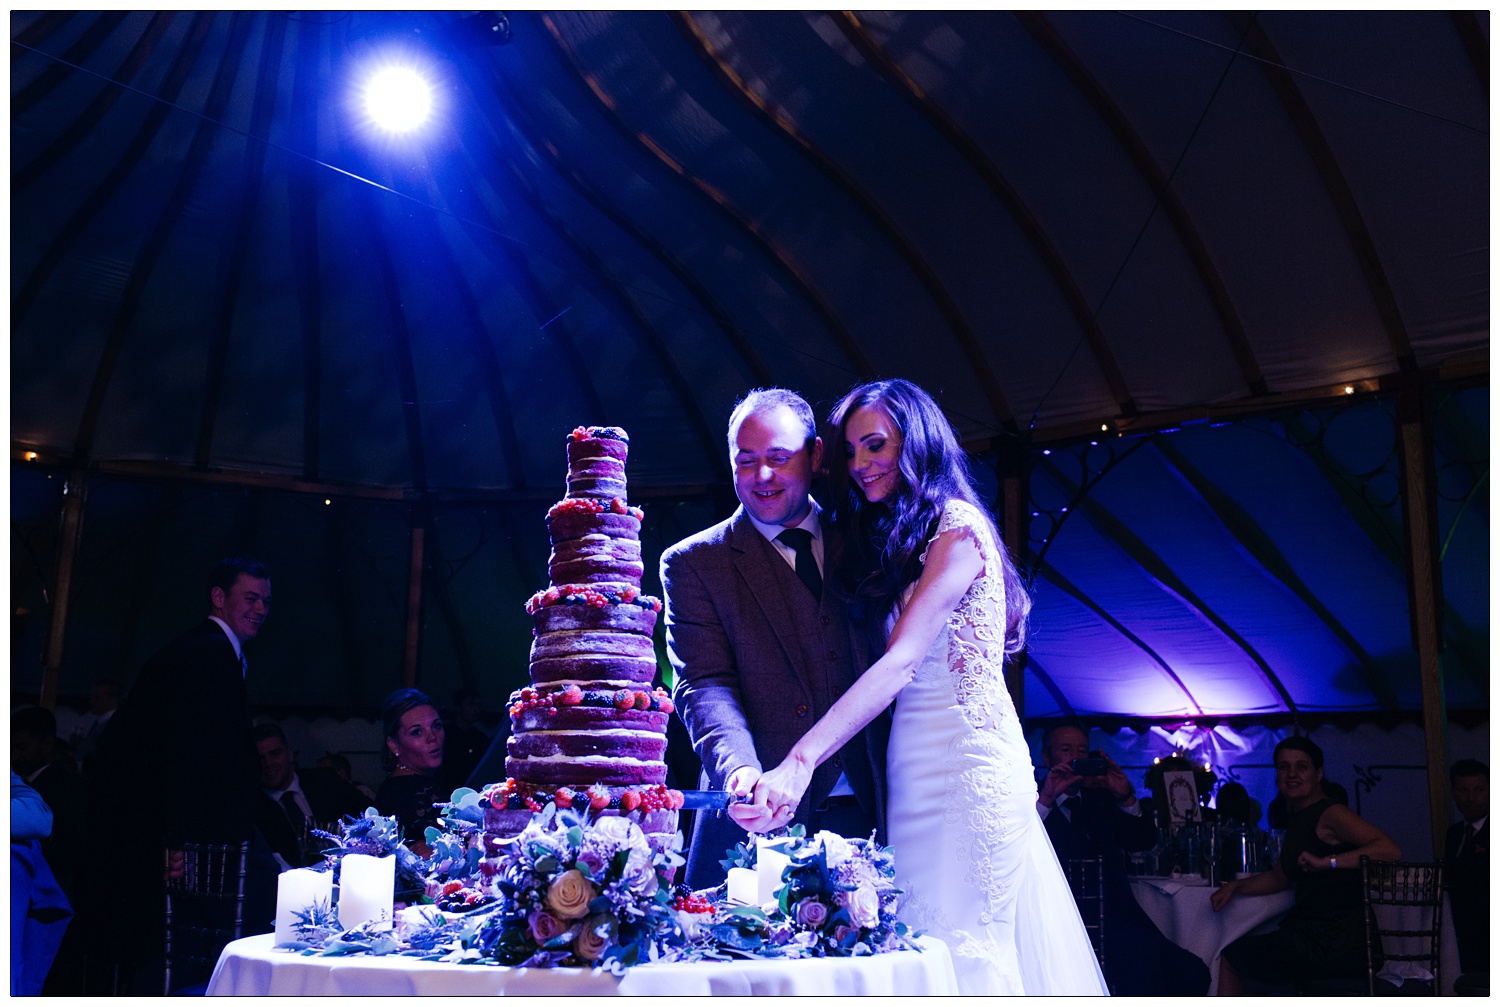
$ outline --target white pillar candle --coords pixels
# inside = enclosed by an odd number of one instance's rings
[[[758,891],[758,873],[754,870],[736,867],[728,869],[728,885],[727,898],[730,903],[743,905],[756,904],[756,898]]]
[[[762,838],[757,838],[757,904],[762,905],[776,900],[780,890],[783,886],[782,875],[784,868],[790,864],[791,860],[789,856],[771,848],[770,842]]]
[[[395,857],[380,858],[359,854],[347,854],[341,860],[340,889],[338,912],[340,924],[346,930],[369,921],[390,922],[393,916]]]
[[[275,922],[275,942],[278,946],[298,939],[294,929],[297,913],[304,913],[318,900],[326,906],[331,905],[333,876],[331,871],[318,871],[307,869],[296,869],[281,873],[278,878],[278,889]]]

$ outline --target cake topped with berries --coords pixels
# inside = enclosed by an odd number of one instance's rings
[[[486,831],[498,835],[517,832],[550,801],[562,807],[590,807],[600,814],[630,815],[654,841],[666,842],[675,834],[681,795],[666,788],[666,730],[673,704],[665,690],[652,687],[657,665],[652,635],[662,602],[641,592],[641,510],[627,504],[625,469],[629,435],[617,427],[577,427],[567,439],[567,495],[546,514],[553,549],[549,561],[550,585],[525,603],[535,628],[530,657],[530,686],[511,695],[512,734],[507,746],[507,781],[487,790]]]

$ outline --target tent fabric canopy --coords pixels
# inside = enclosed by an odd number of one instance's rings
[[[562,492],[561,438],[578,423],[614,423],[631,430],[631,493],[648,503],[647,557],[730,510],[722,426],[737,396],[757,384],[793,386],[823,410],[857,380],[900,375],[931,389],[976,455],[976,476],[992,500],[1020,460],[1030,477],[1028,555],[1036,602],[1024,697],[1029,717],[1097,713],[1157,717],[1412,710],[1420,705],[1399,501],[1395,395],[1425,395],[1433,420],[1447,703],[1488,707],[1488,16],[1486,12],[703,12],[133,12],[12,12],[12,442],[13,511],[16,605],[49,611],[65,473],[86,473],[88,499],[63,665],[63,694],[80,694],[103,668],[126,678],[200,603],[192,570],[229,547],[268,555],[285,605],[258,645],[261,701],[370,706],[400,679],[411,528],[427,529],[419,676],[437,694],[476,681],[494,702],[525,679],[524,598],[546,581],[542,509]],[[422,66],[435,84],[434,124],[404,138],[373,130],[358,101],[363,75],[393,60]],[[167,607],[116,599],[122,561],[134,592],[173,599]],[[41,651],[42,618],[20,626],[18,649]]]

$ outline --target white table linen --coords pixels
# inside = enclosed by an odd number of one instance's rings
[[[1270,926],[1295,903],[1292,890],[1261,896],[1235,896],[1219,914],[1213,911],[1209,901],[1213,888],[1196,876],[1164,878],[1138,877],[1130,879],[1133,895],[1168,940],[1199,956],[1209,966],[1211,977],[1209,996],[1217,993],[1220,954],[1231,942],[1265,925]],[[1453,995],[1453,982],[1459,975],[1456,945],[1450,909],[1445,895],[1440,951],[1441,995]],[[1420,925],[1421,910],[1376,906],[1377,917],[1388,924],[1387,917],[1393,914],[1399,925],[1410,928]],[[1419,942],[1391,940],[1387,950],[1403,951]]]
[[[957,993],[951,957],[944,943],[928,936],[921,939],[922,952],[909,951],[855,958],[652,964],[630,968],[620,979],[605,971],[569,968],[545,969],[449,964],[396,956],[305,956],[273,949],[273,935],[267,934],[234,941],[223,950],[208,987],[208,995],[473,996],[514,995],[656,996],[949,995]]]

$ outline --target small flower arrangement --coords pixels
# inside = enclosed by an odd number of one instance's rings
[[[843,957],[914,948],[917,935],[895,916],[901,890],[896,885],[893,852],[870,839],[849,839],[825,830],[808,839],[800,826],[793,826],[786,838],[770,846],[792,858],[783,872],[783,884],[778,893],[777,911],[768,920],[773,942],[783,945],[788,957]]]
[[[479,930],[475,946],[501,964],[540,967],[564,965],[622,967],[660,958],[664,948],[685,943],[669,889],[670,871],[684,862],[673,849],[654,853],[642,830],[626,817],[602,816],[591,822],[585,810],[561,809],[549,804],[518,836],[501,842],[495,879],[501,906]]]

